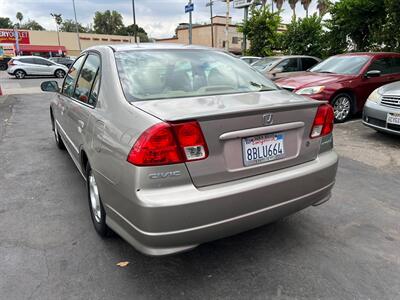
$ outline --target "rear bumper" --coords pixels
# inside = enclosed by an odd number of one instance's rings
[[[389,124],[386,122],[388,113],[400,113],[399,109],[383,106],[379,104],[369,101],[367,101],[364,107],[362,120],[364,125],[377,130],[397,135],[400,135],[400,125],[395,125]]]
[[[134,208],[141,217],[133,221],[110,207],[106,208],[108,215],[107,221],[108,225],[141,252],[151,255],[164,255],[188,250],[202,243],[238,233],[269,223],[314,204],[319,204],[329,199],[337,171],[338,157],[334,151],[328,151],[320,155],[316,160],[283,170],[200,189],[190,186],[184,186],[177,188],[166,188],[148,191],[141,191],[136,194],[141,204]],[[170,199],[170,201],[157,201],[160,199]]]

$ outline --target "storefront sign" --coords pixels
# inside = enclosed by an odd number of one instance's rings
[[[13,29],[1,29],[0,32],[0,43],[14,43],[16,42],[15,38],[15,34]],[[18,30],[19,44],[30,44],[29,32],[28,31]]]

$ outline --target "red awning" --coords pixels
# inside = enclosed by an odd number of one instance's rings
[[[19,45],[20,49],[20,51],[27,52],[58,52],[60,49],[62,52],[66,52],[66,48],[63,46],[56,46],[38,45],[21,45],[23,44]]]

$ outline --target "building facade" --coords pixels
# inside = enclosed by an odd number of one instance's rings
[[[77,56],[80,52],[78,39],[76,33],[70,32],[41,31],[23,30],[18,30],[18,36],[19,44],[17,47],[15,36],[14,30],[10,29],[0,29],[0,46],[4,56],[13,56],[17,54],[17,48],[19,46],[19,54],[24,55],[38,55],[46,57],[66,55],[71,56]],[[111,44],[130,43],[134,42],[134,37],[127,36],[84,33],[79,33],[79,39],[82,50],[95,45],[106,44]]]
[[[218,48],[225,48],[226,38],[226,22],[227,18],[224,16],[214,16],[212,24],[194,24],[192,27],[192,44],[199,45]],[[229,24],[228,31],[229,51],[236,54],[240,54],[242,52],[243,34],[238,31],[238,25],[234,24]],[[181,24],[177,27],[175,36],[170,38],[156,39],[157,42],[185,44],[189,44],[189,27],[187,23]],[[278,28],[279,33],[286,30],[286,25],[282,24]]]

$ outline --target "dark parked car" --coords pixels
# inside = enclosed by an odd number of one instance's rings
[[[335,120],[338,122],[344,122],[353,114],[362,111],[365,103],[369,95],[377,88],[385,84],[400,80],[400,53],[349,53],[330,57],[314,67],[307,73],[297,76],[277,80],[276,84],[283,88],[294,92],[298,94],[305,95],[317,100],[328,100],[334,107]]]
[[[69,69],[72,64],[73,64],[74,60],[66,57],[51,57],[53,58],[48,58],[52,61],[56,63],[64,65],[68,67]]]
[[[9,57],[3,57],[1,58],[0,56],[0,71],[4,71],[7,70],[8,66],[8,62],[12,59]]]

